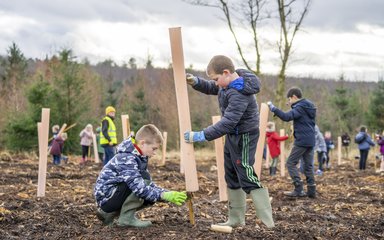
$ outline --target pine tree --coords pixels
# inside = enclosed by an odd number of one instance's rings
[[[368,117],[367,115],[369,126],[380,132],[384,130],[384,80],[382,79],[378,81],[377,86],[373,92],[369,106],[368,113]]]

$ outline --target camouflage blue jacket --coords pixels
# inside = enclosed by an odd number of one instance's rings
[[[124,182],[128,185],[128,187],[135,195],[148,201],[155,202],[161,199],[161,193],[167,190],[156,186],[152,181],[147,185],[144,180],[151,180],[151,178],[147,168],[148,161],[148,157],[141,155],[137,148],[133,144],[130,137],[117,146],[117,154],[104,166],[99,175],[94,190],[94,194],[98,206],[102,206],[112,197],[116,190],[119,183]]]

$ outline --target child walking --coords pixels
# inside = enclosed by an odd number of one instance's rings
[[[267,137],[267,141],[269,152],[271,156],[272,160],[270,167],[270,175],[272,176],[276,175],[278,157],[279,157],[281,152],[280,147],[280,142],[288,139],[288,136],[279,136],[277,132],[275,130],[275,124],[272,122],[268,122],[267,125],[266,135]]]
[[[57,136],[53,139],[52,144],[50,151],[50,153],[53,157],[53,164],[56,165],[60,165],[61,160],[61,156],[63,152],[64,144],[64,142],[67,138],[67,133],[62,133],[62,134]]]
[[[274,227],[274,222],[272,216],[272,210],[267,189],[263,187],[253,168],[255,161],[255,153],[259,135],[259,113],[255,95],[260,89],[260,82],[257,76],[247,70],[239,69],[235,71],[234,65],[231,59],[226,56],[218,55],[212,58],[208,64],[206,73],[210,80],[206,80],[202,78],[196,77],[191,74],[187,74],[187,82],[196,90],[209,95],[217,95],[222,116],[221,120],[215,124],[208,127],[201,131],[195,132],[189,131],[184,133],[185,141],[189,143],[195,142],[210,141],[225,135],[224,157],[225,179],[227,184],[228,198],[228,222],[218,224],[233,227],[245,224],[246,199],[246,194],[250,194],[256,210],[256,214],[268,228]]]
[[[181,206],[187,198],[186,192],[170,191],[162,188],[156,185],[151,179],[150,173],[148,171],[148,164],[149,158],[155,155],[163,141],[161,132],[151,123],[140,128],[136,135],[136,141],[135,145],[129,137],[117,146],[117,153],[103,168],[98,176],[94,190],[94,194],[98,207],[97,216],[105,225],[112,225],[114,218],[118,216],[117,225],[123,227],[148,227],[153,224],[149,221],[143,221],[135,217],[135,212],[139,210],[152,205],[158,201],[167,201]]]
[[[302,97],[302,92],[300,88],[292,87],[287,91],[287,97],[292,109],[288,112],[284,112],[273,105],[272,102],[268,102],[269,107],[271,112],[282,120],[288,122],[293,120],[294,134],[293,133],[295,139],[294,145],[287,160],[287,165],[288,171],[293,182],[294,188],[293,192],[283,193],[290,197],[302,197],[307,196],[310,198],[316,198],[316,187],[313,168],[313,159],[315,143],[315,131],[316,109],[314,104],[310,101]],[[297,166],[301,158],[303,162],[304,172],[306,177],[307,185],[307,195],[303,190],[303,185]]]
[[[81,139],[80,143],[82,147],[82,157],[80,165],[81,164],[85,164],[85,161],[88,161],[90,147],[93,141],[93,128],[91,124],[87,124],[85,128],[81,131],[79,135]]]

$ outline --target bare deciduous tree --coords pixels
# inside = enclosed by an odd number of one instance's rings
[[[197,0],[183,0],[189,3],[195,5],[218,8],[223,12],[226,21],[229,29],[235,41],[238,51],[243,63],[247,69],[251,70],[257,74],[261,74],[261,59],[260,42],[258,34],[258,26],[261,21],[269,16],[269,14],[263,14],[263,8],[267,0],[249,0],[237,1],[229,6],[229,1],[221,0],[213,0],[209,1]],[[255,69],[253,69],[250,63],[246,59],[244,55],[244,51],[241,45],[237,36],[233,22],[233,15],[237,16],[239,22],[243,22],[247,25],[246,28],[250,28],[252,33],[253,39],[253,44],[255,52]]]
[[[299,0],[304,2],[304,6],[302,11],[297,10],[295,3],[300,2],[296,0],[284,1],[286,0],[277,0],[278,6],[278,10],[280,22],[280,38],[278,44],[279,53],[280,55],[281,65],[278,77],[278,82],[276,92],[276,103],[279,108],[283,106],[285,90],[285,86],[286,72],[288,62],[291,52],[294,39],[296,35],[300,28],[304,18],[308,13],[310,4],[312,0]]]
[[[215,7],[221,9],[224,15],[229,28],[235,40],[239,54],[244,64],[248,69],[252,70],[250,64],[245,58],[243,49],[239,41],[235,31],[233,22],[232,15],[236,15],[241,16],[239,20],[247,23],[246,28],[250,28],[252,30],[253,38],[253,42],[255,50],[256,68],[254,71],[257,74],[261,74],[261,66],[260,41],[258,36],[259,24],[264,18],[270,18],[270,13],[265,5],[270,3],[265,0],[248,0],[236,1],[236,4],[229,5],[229,1],[225,0],[182,0],[191,4],[210,7]],[[291,0],[287,1],[283,0],[277,0],[277,6],[273,7],[276,11],[278,16],[280,28],[280,37],[277,43],[281,64],[278,76],[278,81],[276,91],[276,105],[280,108],[283,106],[285,90],[285,86],[286,72],[289,58],[292,52],[293,41],[297,33],[300,29],[302,23],[309,10],[309,7],[312,0]],[[301,10],[299,5],[299,4],[304,3]]]

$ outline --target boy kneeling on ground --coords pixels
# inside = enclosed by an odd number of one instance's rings
[[[147,167],[149,158],[155,155],[158,148],[163,141],[160,131],[151,123],[140,128],[137,133],[135,139],[135,143],[132,142],[132,138],[125,139],[117,148],[117,153],[102,169],[96,182],[94,193],[98,207],[97,214],[98,218],[106,225],[111,225],[115,217],[119,216],[117,222],[117,226],[147,227],[151,226],[152,222],[139,220],[135,216],[135,212],[151,205],[160,200],[168,201],[180,206],[184,203],[187,198],[186,192],[169,191],[158,186],[152,182]]]

